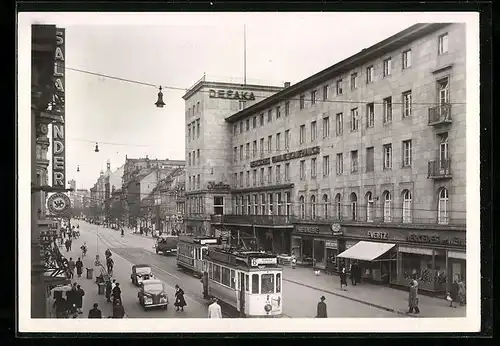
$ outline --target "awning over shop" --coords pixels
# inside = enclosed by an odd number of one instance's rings
[[[363,241],[361,241],[356,244],[343,252],[336,257],[342,258],[346,258],[359,260],[364,261],[373,261],[387,252],[395,246],[395,244],[386,243],[382,243]]]

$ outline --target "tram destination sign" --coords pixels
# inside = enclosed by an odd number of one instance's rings
[[[251,261],[251,266],[268,265],[273,264],[277,264],[277,257],[272,257],[274,258],[252,258]]]

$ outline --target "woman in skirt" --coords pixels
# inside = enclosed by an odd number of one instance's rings
[[[176,299],[174,305],[176,307],[176,311],[180,311],[179,310],[180,307],[181,311],[185,311],[182,309],[187,305],[185,300],[184,297],[184,291],[178,286],[180,285],[175,285],[176,292],[175,293],[175,297]]]

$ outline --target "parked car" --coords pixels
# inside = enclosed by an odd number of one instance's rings
[[[142,281],[145,280],[153,279],[155,278],[152,272],[152,271],[151,267],[147,264],[138,264],[132,266],[131,280],[134,285],[139,286]]]
[[[167,309],[169,301],[165,289],[163,282],[157,279],[151,279],[147,280],[143,280],[139,287],[138,297],[139,303],[143,306],[144,310],[154,307],[161,307]]]
[[[164,255],[171,254],[175,254],[177,251],[178,239],[180,238],[177,236],[165,236],[158,238],[155,244],[156,254],[162,253]]]

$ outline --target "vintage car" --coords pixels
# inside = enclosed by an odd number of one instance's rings
[[[134,285],[139,286],[142,281],[155,278],[152,272],[150,265],[146,264],[138,264],[132,266],[131,280]]]
[[[148,280],[143,280],[139,286],[139,290],[138,295],[139,302],[145,310],[149,308],[156,307],[162,307],[166,310],[169,302],[168,299],[163,282],[157,279],[150,279]]]
[[[164,236],[158,238],[155,244],[155,249],[157,254],[162,253],[163,255],[174,254],[177,252],[177,247],[179,238],[177,237],[179,236]]]

